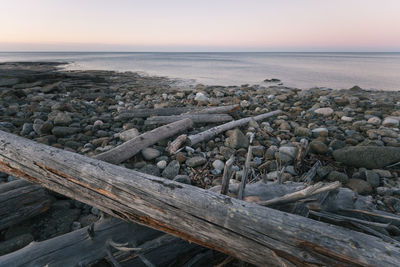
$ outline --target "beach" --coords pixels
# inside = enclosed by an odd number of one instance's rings
[[[133,72],[119,72],[103,70],[70,70],[62,68],[67,63],[45,62],[27,62],[23,63],[0,63],[0,130],[17,135],[53,147],[91,157],[107,152],[136,137],[163,125],[168,116],[187,116],[184,114],[204,114],[204,110],[224,106],[233,106],[226,112],[194,117],[194,126],[181,133],[192,136],[221,124],[278,110],[283,112],[262,120],[251,120],[243,126],[231,129],[194,144],[184,143],[173,153],[168,153],[166,149],[180,134],[161,140],[119,164],[124,167],[155,176],[207,189],[215,188],[221,185],[226,162],[234,155],[236,159],[232,166],[232,183],[238,185],[243,177],[249,146],[252,146],[252,158],[247,162],[250,169],[248,179],[255,189],[256,185],[272,183],[285,184],[325,182],[329,183],[340,182],[341,186],[361,199],[368,198],[368,204],[358,208],[355,202],[346,203],[356,209],[366,208],[400,214],[400,91],[365,90],[356,85],[350,88],[338,90],[323,88],[300,89],[281,85],[274,81],[253,85],[210,86],[205,84],[198,84],[187,87],[166,77],[143,75]],[[41,241],[85,227],[98,220],[101,214],[99,209],[54,193],[50,193],[51,204],[46,211],[5,229],[0,241],[4,242],[25,234],[30,238],[12,249],[17,250],[33,240]],[[18,179],[11,175],[0,173],[0,183],[5,184]],[[269,200],[258,196],[256,200],[250,193],[245,193],[244,200],[250,202]],[[390,232],[386,235],[399,241],[400,237],[396,231]],[[0,255],[12,252],[6,246]],[[237,191],[233,190],[230,195],[237,198]]]

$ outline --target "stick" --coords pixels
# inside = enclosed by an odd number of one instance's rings
[[[193,135],[188,136],[189,141],[190,145],[194,145],[198,143],[209,139],[221,133],[233,128],[242,126],[246,124],[251,120],[253,119],[256,121],[263,120],[270,117],[280,114],[282,112],[281,110],[278,110],[252,117],[245,118],[238,120],[233,121],[217,126],[200,133]]]
[[[159,127],[153,130],[140,135],[110,150],[100,154],[93,158],[104,161],[115,164],[118,164],[132,157],[145,148],[158,142],[159,141],[192,127],[194,123],[189,119],[184,119],[179,121],[171,123],[167,125]]]
[[[235,160],[235,158],[233,154],[228,160],[225,165],[224,169],[222,182],[221,189],[221,194],[225,195],[228,193],[229,189],[230,178],[231,176],[232,170],[232,166]]]
[[[337,181],[332,183],[325,185],[321,182],[318,183],[307,187],[302,190],[292,193],[284,195],[285,196],[275,198],[270,200],[257,202],[257,204],[264,206],[267,206],[284,204],[306,198],[323,192],[334,190],[340,187],[341,183]]]
[[[181,146],[181,145],[185,143],[187,139],[187,136],[188,135],[184,134],[179,136],[172,142],[171,142],[165,150],[171,155],[175,154]]]
[[[240,185],[238,192],[238,199],[242,200],[243,198],[245,188],[247,180],[248,173],[250,169],[250,163],[252,156],[252,147],[253,146],[249,145],[246,159],[245,164],[242,175],[242,177]]]

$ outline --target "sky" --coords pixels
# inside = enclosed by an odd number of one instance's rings
[[[0,51],[191,51],[312,51],[400,51],[400,0],[241,0],[95,0],[0,0]]]

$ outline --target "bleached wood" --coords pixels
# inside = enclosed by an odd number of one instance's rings
[[[261,266],[279,266],[286,261],[299,266],[314,265],[339,266],[400,266],[400,249],[394,245],[372,236],[261,206],[253,203],[249,203],[199,188],[138,172],[70,152],[47,146],[4,132],[0,132],[0,170],[40,184],[59,193],[96,207],[113,216],[140,223],[180,237],[187,240],[234,256],[245,261]]]
[[[145,121],[145,125],[149,125],[164,124],[173,122],[178,121],[184,119],[190,119],[195,123],[217,123],[229,121],[233,120],[233,119],[230,115],[226,114],[181,114],[183,115],[161,116],[150,117]]]
[[[279,110],[277,110],[270,112],[253,117],[249,117],[229,122],[212,128],[197,134],[188,136],[189,141],[190,145],[194,145],[200,142],[208,140],[217,135],[228,130],[238,127],[242,126],[248,123],[252,120],[259,121],[259,120],[263,120],[270,117],[275,116],[281,113],[283,111]]]
[[[110,150],[95,156],[94,158],[100,160],[115,164],[118,164],[132,157],[145,148],[158,142],[159,141],[172,136],[187,129],[193,127],[193,122],[187,118],[182,120],[171,123],[157,128],[151,131],[142,134],[114,148]]]

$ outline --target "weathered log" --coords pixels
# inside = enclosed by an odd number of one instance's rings
[[[161,116],[150,117],[144,122],[146,126],[147,125],[165,124],[177,121],[184,119],[190,119],[195,123],[217,123],[229,121],[233,120],[233,119],[230,115],[226,114],[181,114],[183,115]]]
[[[32,185],[33,184],[25,180],[18,179],[13,181],[1,184],[0,185],[0,194],[9,191],[19,188],[24,187],[30,185]]]
[[[0,170],[40,184],[50,189],[98,208],[111,215],[140,223],[180,237],[187,240],[234,256],[245,261],[262,266],[280,266],[282,262],[304,266],[308,265],[373,266],[400,266],[400,249],[394,245],[372,236],[261,206],[253,203],[249,203],[199,188],[138,172],[66,151],[47,146],[4,132],[0,131]]]
[[[229,186],[230,180],[232,173],[232,166],[235,160],[235,158],[233,154],[228,160],[225,165],[223,175],[221,187],[221,194],[225,195],[227,194],[229,190]]]
[[[33,242],[21,249],[0,257],[0,266],[83,266],[87,264],[103,258],[107,256],[106,250],[109,249],[107,242],[111,240],[117,242],[127,242],[139,245],[165,234],[158,231],[132,223],[127,223],[117,219],[103,219],[92,226],[93,230],[89,232],[89,226],[60,236],[40,242]],[[112,252],[116,252],[115,248]]]
[[[16,224],[24,220],[28,219],[45,211],[49,208],[51,203],[51,199],[46,191],[42,187],[28,183],[22,183],[18,181],[12,181],[11,183],[15,185],[17,184],[21,186],[5,192],[0,193],[0,231],[8,227]],[[12,186],[6,184],[7,188],[11,188]]]
[[[212,128],[197,134],[188,136],[189,141],[190,145],[194,145],[200,142],[205,141],[221,133],[236,127],[238,127],[242,126],[246,124],[252,120],[258,121],[259,120],[263,120],[270,117],[280,114],[282,111],[280,110],[276,110],[271,112],[252,117],[249,117],[229,122]]]
[[[114,164],[118,164],[132,157],[145,148],[158,142],[159,141],[172,136],[193,126],[193,122],[189,119],[184,119],[179,121],[168,124],[157,128],[153,130],[140,135],[110,150],[95,156],[94,158]]]
[[[206,108],[184,107],[168,107],[164,108],[146,109],[139,109],[127,110],[121,111],[119,115],[116,118],[116,120],[126,120],[134,118],[145,118],[153,116],[157,116],[161,115],[164,116],[179,115],[185,113],[213,114],[214,113],[229,113],[235,111],[240,107],[237,105],[227,105],[229,106],[210,107]]]

